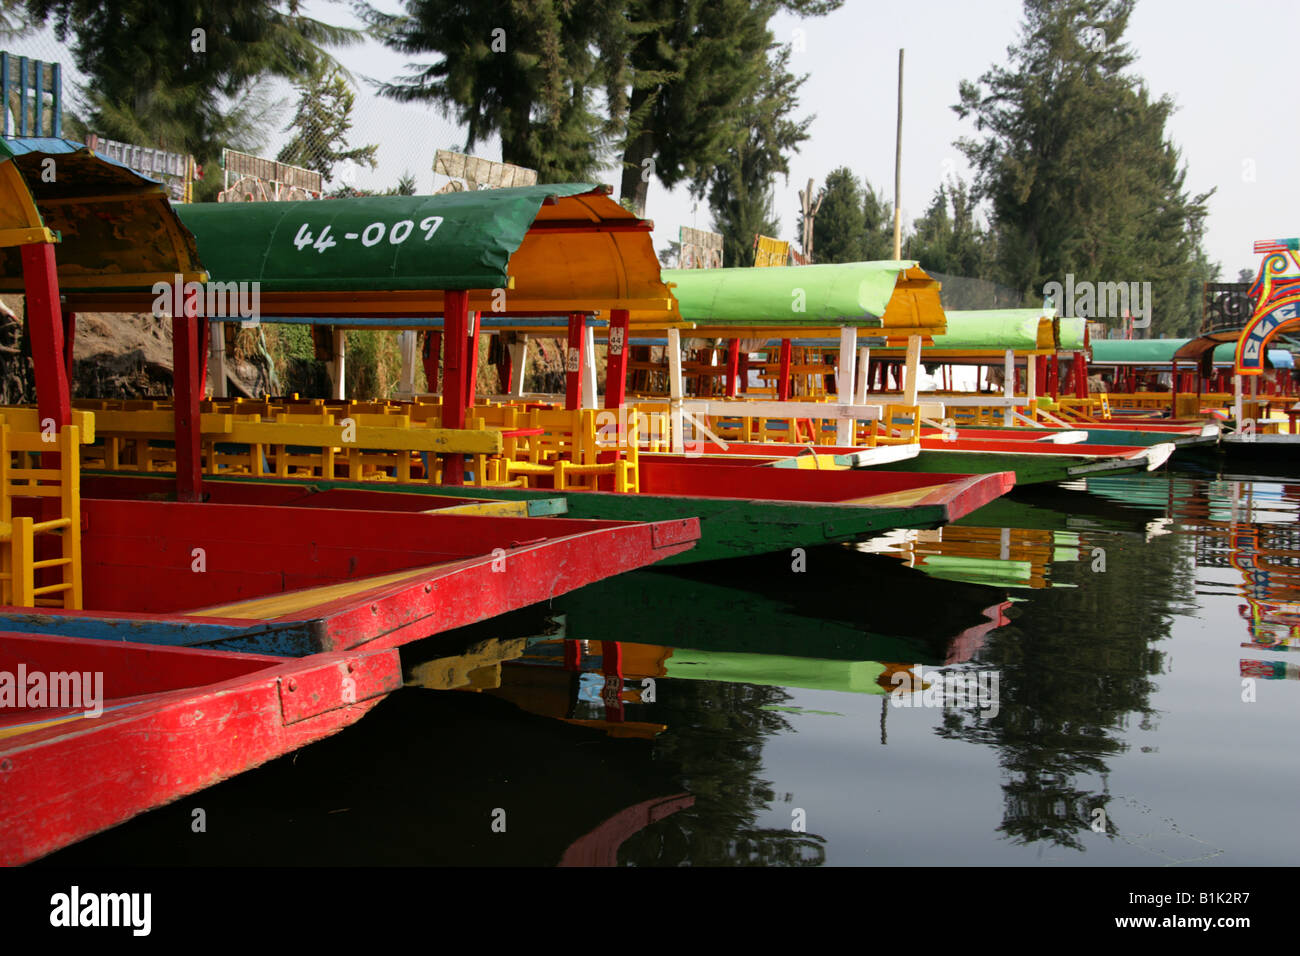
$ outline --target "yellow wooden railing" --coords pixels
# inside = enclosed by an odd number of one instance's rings
[[[6,409],[4,423],[0,423],[0,605],[81,609],[83,605],[81,546],[79,428],[73,425],[58,431],[21,431],[7,421],[13,417]],[[36,498],[57,503],[57,514],[41,520],[13,514],[15,497]],[[38,558],[38,535],[58,545],[50,548],[54,557]],[[46,467],[45,456],[58,456],[58,466]]]

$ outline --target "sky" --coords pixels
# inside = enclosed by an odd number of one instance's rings
[[[905,222],[924,212],[940,182],[955,175],[970,180],[971,171],[953,141],[976,131],[952,111],[961,79],[975,80],[995,63],[1004,63],[1020,29],[1020,0],[934,0],[884,13],[880,4],[851,0],[830,16],[804,20],[782,13],[771,22],[777,40],[796,43],[791,69],[809,76],[801,91],[800,115],[815,115],[802,150],[791,158],[791,176],[774,184],[781,239],[796,239],[800,190],[811,177],[819,186],[834,167],[848,166],[892,199],[899,48],[905,49],[902,208]],[[1294,0],[1139,0],[1124,40],[1138,56],[1130,70],[1143,78],[1154,96],[1170,95],[1178,106],[1165,133],[1182,152],[1188,194],[1217,190],[1210,199],[1205,248],[1226,281],[1259,264],[1250,247],[1255,239],[1300,236],[1300,192],[1293,173],[1300,153],[1300,125],[1291,120],[1295,41],[1300,32],[1300,4]],[[359,84],[352,144],[379,143],[378,168],[354,174],[355,185],[380,189],[392,186],[405,171],[415,174],[420,192],[434,189],[433,155],[436,148],[463,149],[465,132],[435,108],[393,103],[375,96],[366,78],[389,80],[403,73],[409,58],[372,41],[333,51]],[[676,239],[679,226],[711,227],[708,205],[694,203],[684,186],[670,192],[652,181],[645,215],[654,220],[657,249]],[[292,116],[293,90],[274,83],[268,91],[283,102],[264,151],[272,156],[289,136],[282,129]],[[359,26],[347,5],[329,0],[306,0],[305,13],[336,24]],[[500,160],[499,142],[477,144],[474,154]],[[62,59],[46,36],[31,55]],[[374,0],[379,9],[398,10],[398,0]],[[613,168],[601,180],[618,186]]]

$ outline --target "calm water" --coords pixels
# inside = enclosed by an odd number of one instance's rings
[[[524,864],[613,861],[623,865],[782,864],[1244,865],[1297,863],[1300,840],[1288,817],[1300,785],[1293,739],[1300,721],[1300,479],[1230,479],[1163,473],[1018,492],[939,532],[900,532],[857,546],[810,550],[803,571],[789,555],[666,573],[634,573],[456,634],[403,649],[408,685],[344,733],[49,858],[49,863]],[[194,808],[207,815],[207,833],[191,832]],[[945,708],[940,694],[970,692]]]

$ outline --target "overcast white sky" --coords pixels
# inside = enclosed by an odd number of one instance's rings
[[[844,164],[892,194],[898,48],[906,48],[902,207],[906,220],[923,212],[938,184],[949,174],[971,175],[953,140],[974,131],[951,111],[960,79],[976,79],[992,64],[1006,61],[1006,48],[1016,40],[1021,14],[1020,0],[932,0],[882,11],[880,4],[851,0],[829,17],[803,21],[783,14],[773,24],[779,40],[790,41],[796,28],[805,30],[805,49],[793,56],[793,69],[810,76],[802,91],[801,113],[815,115],[810,139],[792,160],[789,182],[777,180],[776,199],[782,238],[795,239],[799,190],[811,176],[820,184],[831,169]],[[1138,55],[1134,68],[1155,95],[1170,94],[1179,106],[1166,130],[1187,163],[1189,193],[1218,188],[1211,200],[1206,245],[1211,259],[1223,265],[1223,279],[1233,280],[1241,267],[1256,268],[1252,240],[1300,235],[1300,191],[1295,180],[1300,148],[1300,125],[1294,121],[1295,45],[1300,32],[1300,3],[1295,0],[1140,0],[1124,39]],[[464,132],[436,110],[378,99],[363,82],[355,116],[354,144],[380,143],[378,170],[360,174],[357,185],[387,188],[409,169],[423,192],[433,187],[433,150],[463,146]],[[696,208],[683,187],[670,194],[652,182],[646,214],[655,221],[656,248],[676,238],[679,225],[711,226],[707,205]],[[370,42],[334,52],[353,74],[389,79],[403,72],[406,58]],[[306,13],[331,22],[359,26],[344,3],[307,0]],[[70,56],[53,51],[47,34],[30,52],[11,42],[9,49],[70,63]],[[477,146],[476,154],[500,159],[498,143]],[[290,118],[291,89],[280,90],[286,104],[276,130]],[[266,148],[272,156],[287,136],[277,131]],[[397,0],[376,0],[381,9],[397,10]],[[603,180],[618,185],[613,169]]]

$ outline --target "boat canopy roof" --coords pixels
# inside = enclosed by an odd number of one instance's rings
[[[876,261],[866,262],[759,268],[735,268],[662,271],[663,279],[672,284],[677,306],[673,323],[691,330],[692,337],[741,337],[822,338],[837,335],[838,328],[847,326],[905,340],[910,334],[928,337],[943,331],[946,321],[939,295],[939,285],[913,261]],[[651,317],[632,316],[644,326],[652,325]]]
[[[933,336],[933,343],[923,349],[922,360],[927,362],[938,361],[979,364],[987,362],[1002,363],[1007,349],[1019,356],[1051,354],[1058,348],[1058,321],[1045,314],[1042,309],[996,309],[992,310],[948,310],[946,332]],[[896,347],[876,353],[881,357],[894,357],[903,353]],[[1082,331],[1070,328],[1071,337],[1082,339]]]
[[[1201,340],[1182,338],[1165,339],[1097,339],[1092,341],[1092,363],[1098,365],[1151,366],[1169,366],[1177,356],[1181,363],[1191,364],[1193,359],[1186,356],[1185,346]],[[1213,364],[1223,366],[1234,365],[1236,345],[1235,340],[1215,345],[1213,352]],[[1282,349],[1268,349],[1267,358],[1273,368],[1294,368],[1294,362],[1290,352]]]
[[[471,309],[499,317],[596,312],[618,308],[655,316],[663,326],[673,300],[661,277],[650,234],[653,224],[634,215],[609,198],[607,187],[580,183],[496,189],[425,196],[394,196],[265,203],[208,203],[176,206],[176,215],[197,241],[198,254],[213,283],[258,283],[260,315],[303,320],[325,316],[346,327],[348,318],[382,319],[390,327],[421,326],[425,318],[443,313],[443,291],[468,290]],[[105,310],[147,309],[153,304],[102,296],[78,305]]]
[[[0,292],[23,292],[24,284],[20,245],[55,241],[58,279],[61,291],[70,297],[89,290],[147,292],[157,280],[171,282],[178,273],[187,281],[204,278],[193,238],[177,218],[163,185],[114,160],[98,155],[81,143],[57,138],[21,138],[0,140]]]

